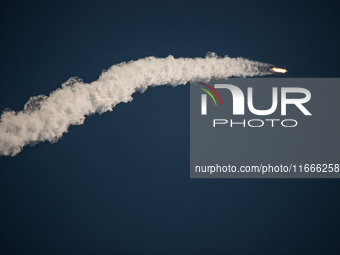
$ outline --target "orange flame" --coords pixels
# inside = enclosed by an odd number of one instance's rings
[[[282,73],[286,73],[288,71],[286,69],[278,68],[274,67],[274,68],[269,69],[274,72]]]

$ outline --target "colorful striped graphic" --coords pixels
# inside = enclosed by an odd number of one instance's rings
[[[216,90],[214,88],[207,84],[199,82],[201,84],[212,90],[214,93],[218,98],[221,105],[222,107],[222,102],[220,97]],[[215,104],[216,107],[217,105],[216,101],[214,97],[208,90],[198,87],[196,87],[206,92],[213,100]]]
[[[216,100],[215,99],[211,93],[207,90],[203,88],[197,87],[198,88],[204,91],[209,95],[210,95],[210,96],[213,100],[215,104],[216,107],[217,105]]]

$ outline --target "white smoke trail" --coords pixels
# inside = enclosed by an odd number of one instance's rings
[[[24,107],[24,110],[17,112],[10,110],[6,110],[2,113],[0,121],[0,156],[7,155],[14,156],[20,152],[25,145],[31,145],[48,140],[52,143],[57,141],[67,130],[70,125],[82,125],[86,116],[96,113],[100,114],[109,111],[119,103],[132,101],[131,95],[137,91],[144,92],[148,86],[157,86],[167,84],[174,86],[185,84],[190,81],[208,81],[212,78],[218,79],[232,77],[258,76],[271,74],[270,65],[242,58],[217,57],[215,53],[208,53],[205,58],[180,58],[176,59],[171,55],[166,58],[149,57],[135,61],[114,65],[100,75],[99,79],[89,84],[85,83],[80,78],[71,78],[55,91],[51,92],[49,96],[42,95],[31,97]]]

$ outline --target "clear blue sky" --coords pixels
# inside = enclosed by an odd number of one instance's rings
[[[189,178],[189,86],[151,88],[143,94],[135,94],[133,102],[118,105],[113,112],[88,117],[83,126],[72,126],[57,144],[41,143],[34,147],[28,147],[15,157],[0,157],[0,254],[201,254],[340,254],[339,240],[340,236],[340,184],[339,180],[230,180],[226,179],[200,180]],[[78,76],[89,82],[97,79],[102,70],[114,64],[152,55],[159,57],[203,57],[210,50],[221,56],[244,57],[289,69],[288,77],[339,77],[339,26],[339,3],[333,1],[87,1],[1,1],[0,6],[0,75],[0,109],[10,108],[20,111],[31,96],[50,93],[72,76]]]

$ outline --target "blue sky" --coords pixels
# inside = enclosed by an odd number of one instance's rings
[[[119,104],[112,112],[87,117],[83,126],[72,126],[57,144],[47,142],[26,148],[15,157],[0,157],[0,250],[5,254],[278,254],[333,254],[339,252],[339,180],[196,180],[189,178],[189,86],[170,87],[165,86],[148,89],[144,94],[136,93],[132,102]],[[50,93],[72,76],[78,76],[89,82],[97,79],[102,70],[120,62],[133,60],[152,55],[159,57],[204,57],[209,50],[221,56],[244,57],[289,69],[287,77],[339,77],[339,4],[334,1],[260,1],[241,1],[237,2],[219,1],[40,1],[3,1],[0,6],[1,59],[0,107],[21,110],[31,96]]]

